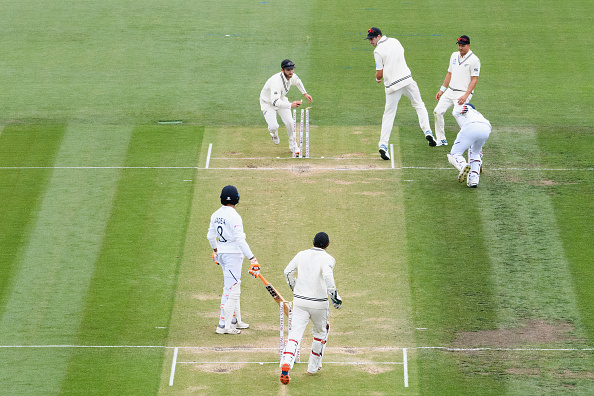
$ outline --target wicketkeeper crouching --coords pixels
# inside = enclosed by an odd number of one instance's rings
[[[324,232],[320,232],[315,235],[313,242],[313,248],[299,252],[291,261],[284,271],[286,279],[294,294],[292,324],[281,360],[281,370],[280,381],[284,384],[290,383],[289,371],[293,368],[296,352],[302,339],[305,328],[311,318],[313,338],[312,349],[308,364],[308,373],[315,374],[322,366],[322,359],[329,331],[329,311],[328,294],[332,302],[333,306],[338,309],[342,306],[342,301],[337,292],[334,280],[333,271],[335,264],[335,259],[325,251],[329,244],[329,236]],[[295,272],[299,274],[295,279]]]

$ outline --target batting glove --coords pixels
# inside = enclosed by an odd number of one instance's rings
[[[213,251],[212,258],[215,264],[219,265],[218,258],[218,253]]]
[[[342,300],[339,295],[338,296],[337,290],[334,290],[330,292],[330,297],[333,305],[336,309],[340,309],[342,305]]]
[[[251,266],[250,267],[249,274],[256,278],[259,276],[260,272],[260,266],[258,262],[256,257],[252,257],[254,258],[250,259]]]

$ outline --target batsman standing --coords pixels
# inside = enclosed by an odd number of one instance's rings
[[[286,96],[289,91],[291,86],[296,86],[306,99],[311,103],[313,99],[306,91],[302,82],[294,72],[295,65],[290,59],[286,59],[281,62],[281,72],[276,74],[269,78],[261,91],[260,100],[261,110],[267,123],[271,138],[274,144],[278,145],[280,141],[278,134],[279,125],[277,119],[277,112],[286,127],[289,143],[289,147],[292,153],[299,154],[300,147],[296,142],[291,112],[291,108],[298,108],[302,103],[302,101],[297,101],[289,102]]]
[[[447,156],[450,163],[459,170],[458,182],[462,183],[467,178],[467,187],[476,188],[479,182],[480,171],[482,163],[482,148],[489,136],[492,128],[490,122],[479,112],[475,108],[473,104],[467,103],[462,105],[456,104],[452,112],[458,123],[461,128],[453,145],[451,151]],[[467,148],[470,164],[467,163],[463,155]]]
[[[444,113],[453,105],[463,105],[471,100],[480,72],[480,60],[470,49],[470,40],[468,36],[463,35],[458,38],[457,42],[459,51],[451,54],[448,70],[442,86],[436,95],[438,103],[434,110],[435,128],[436,135],[438,142],[437,146],[447,146],[447,142],[445,134]]]
[[[329,236],[324,232],[318,232],[313,239],[313,248],[299,252],[290,262],[284,271],[287,282],[294,293],[292,325],[281,359],[281,370],[280,381],[284,384],[290,383],[289,371],[293,368],[296,352],[302,339],[304,330],[311,319],[312,323],[313,342],[307,373],[314,374],[322,368],[322,358],[329,331],[329,311],[328,294],[332,302],[333,306],[339,310],[343,302],[337,292],[333,274],[335,259],[327,253],[326,249],[329,245]],[[299,275],[295,279],[295,272]]]
[[[219,198],[223,206],[212,214],[208,231],[207,238],[213,250],[212,257],[215,263],[220,265],[223,272],[224,282],[223,294],[221,298],[219,323],[216,329],[216,334],[241,334],[240,329],[248,329],[250,325],[242,321],[240,303],[240,289],[243,257],[249,257],[251,264],[249,273],[256,278],[259,274],[260,266],[246,241],[246,234],[244,233],[242,219],[235,209],[240,197],[236,187],[229,185],[223,188]]]
[[[374,54],[376,69],[376,82],[385,84],[386,103],[382,122],[379,149],[381,157],[385,160],[390,160],[388,145],[399,101],[402,95],[407,96],[416,110],[420,127],[431,147],[436,146],[436,142],[431,131],[428,113],[421,96],[417,83],[413,80],[411,72],[406,63],[403,47],[397,39],[384,36],[379,28],[373,27],[368,30],[368,34],[366,38],[375,49]]]

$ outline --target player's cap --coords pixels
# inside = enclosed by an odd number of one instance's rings
[[[366,38],[365,38],[366,40],[374,38],[382,35],[382,33],[380,29],[376,27],[371,27],[373,28],[368,29],[368,34]]]
[[[236,187],[231,185],[228,185],[223,188],[221,192],[220,198],[222,206],[223,205],[237,205],[239,201],[240,197],[238,191]]]
[[[457,41],[457,44],[467,45],[470,44],[470,39],[467,35],[463,35],[459,37]]]
[[[284,69],[293,69],[295,68],[295,64],[290,60],[288,59],[286,59],[281,62],[281,68]]]

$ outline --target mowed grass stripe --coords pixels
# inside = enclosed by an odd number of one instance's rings
[[[8,170],[0,170],[0,194],[2,201],[0,208],[0,216],[3,232],[0,233],[0,255],[2,274],[0,278],[0,316],[4,309],[6,300],[6,293],[10,286],[13,275],[18,269],[17,255],[23,244],[27,243],[28,233],[38,209],[43,192],[52,173],[51,169],[42,169],[33,172],[24,169]],[[0,138],[0,166],[52,166],[65,130],[65,125],[44,126],[40,125],[10,125],[3,128]]]
[[[18,266],[0,325],[3,343],[11,345],[52,344],[70,344],[75,342],[84,310],[84,304],[94,267],[105,232],[106,223],[113,201],[119,170],[106,170],[99,172],[75,170],[54,170],[49,181],[27,243],[19,253]],[[123,163],[131,129],[127,127],[115,127],[72,125],[67,128],[55,162],[55,166],[111,163],[119,165]],[[21,354],[29,364],[4,361],[2,371],[9,373],[12,379],[3,390],[9,394],[29,393],[54,394],[58,392],[67,366],[68,354],[53,354],[41,369],[34,351]]]
[[[178,269],[183,250],[192,196],[195,168],[183,169],[123,169],[117,185],[113,208],[109,214],[106,232],[96,263],[84,310],[84,316],[77,339],[77,345],[164,345],[168,336],[174,292],[177,284]],[[154,394],[158,387],[165,350],[123,350],[114,348],[100,351],[83,349],[75,350],[68,366],[68,373],[62,387],[63,394],[80,394],[91,388],[98,394],[138,395]],[[197,162],[202,141],[203,128],[195,126],[143,126],[134,127],[125,162],[125,166],[191,166]]]
[[[451,170],[432,170],[402,169],[409,264],[416,346],[451,346],[460,331],[488,329],[496,323],[496,303],[490,277],[490,258],[486,250],[487,241],[484,237],[482,221],[475,194],[463,184],[458,183],[456,171],[452,166]],[[418,380],[420,394],[495,394],[502,389],[497,381],[489,377],[483,378],[479,389],[476,382],[460,370],[459,362],[450,354],[417,353]],[[451,146],[430,148],[417,128],[400,128],[399,143],[403,165],[414,167],[448,167],[446,154],[450,151]]]
[[[556,217],[550,194],[542,184],[546,179],[544,172],[521,173],[509,171],[502,173],[495,173],[487,179],[492,188],[480,189],[478,202],[485,226],[484,231],[488,241],[487,248],[491,257],[493,281],[497,291],[498,301],[497,307],[498,325],[502,327],[516,327],[528,320],[561,321],[576,325],[579,318],[573,282],[556,222]],[[538,160],[541,153],[533,151],[538,147],[534,130],[512,131],[499,131],[491,143],[493,150],[500,150],[501,160],[512,163],[521,162],[513,156],[524,156],[522,148],[530,148],[532,158]],[[504,151],[499,149],[512,146],[518,149]]]
[[[526,173],[509,171],[504,173],[489,174],[485,179],[492,187],[478,190],[478,203],[483,220],[485,237],[489,241],[487,247],[492,263],[491,276],[497,298],[497,329],[507,329],[511,334],[498,346],[544,348],[549,347],[568,348],[592,347],[587,340],[587,328],[579,312],[576,284],[572,275],[569,261],[558,224],[550,186],[564,180],[563,175],[541,172]],[[466,370],[476,371],[487,370],[494,373],[520,373],[528,369],[540,375],[513,375],[505,382],[507,394],[557,394],[566,391],[569,380],[576,393],[591,394],[594,388],[591,380],[578,374],[594,370],[591,354],[575,353],[566,353],[551,359],[545,352],[534,355],[526,354],[505,359],[494,356],[476,359]],[[498,130],[491,143],[491,148],[499,152],[498,162],[519,163],[528,159],[534,166],[548,159],[540,150],[535,129],[525,128],[521,130]],[[535,333],[533,329],[546,326],[550,330]],[[553,375],[560,372],[568,373],[566,377]]]

